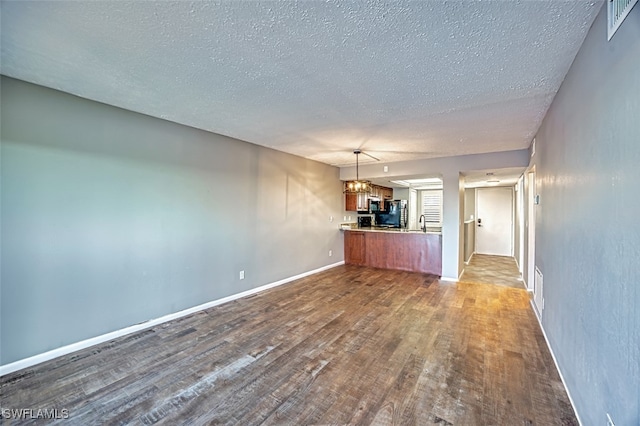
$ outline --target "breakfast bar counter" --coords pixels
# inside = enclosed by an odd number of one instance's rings
[[[442,269],[442,237],[440,232],[433,232],[411,231],[400,229],[353,228],[344,230],[344,243],[345,263],[387,269],[392,269],[433,274],[441,277]]]

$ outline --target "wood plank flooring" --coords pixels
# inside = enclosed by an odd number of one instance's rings
[[[67,425],[116,424],[343,425],[347,424],[468,425],[571,425],[578,424],[524,290],[499,286],[469,283],[441,283],[435,276],[354,266],[342,266],[276,288],[69,355],[0,378],[0,400],[3,409],[67,409],[70,418],[58,422]],[[25,419],[10,424],[36,423]]]
[[[507,286],[521,289],[525,289],[524,283],[521,279],[520,273],[516,261],[513,257],[488,255],[478,254],[474,254],[466,267],[460,281]]]

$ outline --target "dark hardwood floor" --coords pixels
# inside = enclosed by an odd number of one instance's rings
[[[440,283],[435,276],[354,266],[342,266],[263,292],[5,376],[0,379],[2,409],[67,409],[70,417],[61,424],[284,424],[299,425],[390,424],[489,425],[571,425],[578,424],[524,290],[500,286],[469,283]]]

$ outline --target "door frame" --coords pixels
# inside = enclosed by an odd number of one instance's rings
[[[514,228],[514,231],[518,237],[518,241],[517,254],[514,247],[514,256],[516,259],[521,278],[524,280],[525,266],[525,252],[524,248],[525,244],[525,236],[526,228],[525,224],[527,211],[525,192],[525,173],[518,180],[515,187],[514,202],[514,210],[516,216],[514,222],[517,222],[517,229]]]
[[[527,199],[527,245],[528,249],[527,264],[527,289],[534,292],[535,272],[535,240],[536,208],[535,199],[537,191],[536,186],[536,174],[535,167],[532,167],[527,173],[528,184]]]

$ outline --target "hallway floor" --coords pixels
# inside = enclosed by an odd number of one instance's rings
[[[525,289],[525,285],[522,279],[516,262],[513,257],[474,254],[471,259],[470,263],[466,266],[463,274],[460,280],[462,282],[467,282],[498,285],[521,289]]]

